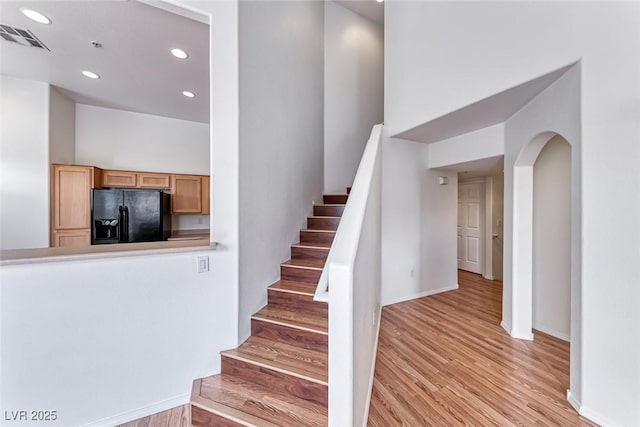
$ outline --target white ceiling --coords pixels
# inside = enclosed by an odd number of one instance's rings
[[[393,136],[399,138],[429,144],[458,136],[506,121],[510,117],[552,84],[574,65],[572,64],[511,88],[442,116],[419,125]],[[498,156],[447,166],[439,169],[457,172],[460,180],[499,174],[503,172],[504,166],[504,156]]]
[[[496,175],[503,173],[504,167],[504,155],[492,157],[453,165],[441,169],[457,172],[460,180],[473,178]]]
[[[572,64],[544,75],[454,111],[392,136],[402,139],[425,143],[431,143],[444,140],[503,122],[513,115],[555,81],[573,66]]]
[[[382,25],[384,25],[384,3],[380,1],[380,3],[375,0],[333,0],[337,3],[353,11]]]
[[[30,80],[47,82],[62,89],[74,102],[207,123],[209,118],[209,32],[207,24],[152,6],[150,1],[104,1],[0,1],[0,23],[32,31],[51,51],[28,47],[4,40],[0,40],[0,74]],[[41,12],[53,21],[50,25],[39,24],[25,17],[20,11],[20,7],[27,7]],[[170,55],[170,48],[178,47],[190,53],[188,59],[180,60]],[[81,70],[92,70],[102,77],[96,81],[82,76]],[[197,96],[190,100],[180,93],[184,90],[194,92]],[[99,50],[91,46],[93,40],[104,45]]]

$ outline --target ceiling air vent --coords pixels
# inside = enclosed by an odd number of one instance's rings
[[[29,46],[44,49],[50,51],[31,31],[17,28],[2,24],[0,24],[0,37],[10,42],[14,42],[25,46]]]

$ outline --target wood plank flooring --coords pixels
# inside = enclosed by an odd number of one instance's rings
[[[191,427],[190,414],[190,409],[188,404],[165,411],[161,412],[123,424],[117,427]]]
[[[373,388],[368,423],[370,427],[407,426],[495,425],[500,426],[532,425],[595,426],[591,422],[579,416],[566,400],[566,390],[569,384],[569,344],[544,334],[536,333],[534,341],[524,341],[513,339],[500,327],[502,282],[488,281],[475,274],[459,271],[459,290],[388,306],[383,309]]]

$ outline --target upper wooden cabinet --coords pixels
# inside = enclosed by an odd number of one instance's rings
[[[103,173],[103,187],[110,187],[143,188],[166,189],[171,188],[170,175],[161,173],[112,170],[105,170]]]
[[[202,176],[202,199],[201,214],[210,214],[210,176]]]
[[[60,165],[54,165],[54,170],[57,175],[54,179],[63,184],[62,188],[81,188],[107,187],[171,189],[171,196],[172,214],[209,214],[209,204],[210,180],[209,176],[175,174],[114,170],[101,170],[95,167]],[[86,190],[86,200],[70,199],[68,195],[57,208],[60,212],[55,216],[53,229],[77,229],[90,227],[90,204],[89,191]],[[60,186],[56,184],[55,188],[59,191]],[[101,172],[97,181],[96,174]],[[80,204],[84,207],[76,209]],[[69,204],[73,201],[73,207]]]
[[[137,173],[137,186],[141,188],[158,188],[156,189],[170,188],[171,185],[170,180],[170,174],[152,173]]]
[[[172,209],[172,213],[187,214],[198,214],[202,213],[202,177],[193,175],[171,175],[171,190],[172,194],[171,199]]]
[[[104,170],[103,173],[103,178],[102,187],[137,187],[137,173],[128,171]]]

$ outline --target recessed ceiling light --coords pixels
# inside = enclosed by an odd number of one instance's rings
[[[183,91],[182,94],[186,97],[190,98],[194,98],[195,96],[196,95],[192,92],[188,91]]]
[[[385,0],[375,0],[379,3],[381,3]]]
[[[188,55],[184,50],[178,48],[170,49],[173,56],[180,59],[185,59],[189,56]]]
[[[29,18],[39,23],[46,24],[51,24],[51,20],[49,18],[42,14],[34,10],[25,8],[21,8],[22,13]]]
[[[93,79],[99,79],[100,77],[99,75],[93,72],[84,70],[86,71],[82,71],[82,74],[87,77]]]

